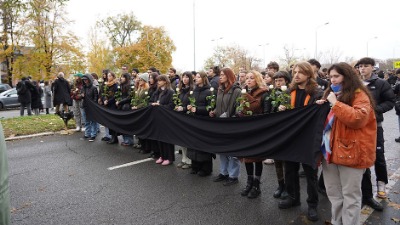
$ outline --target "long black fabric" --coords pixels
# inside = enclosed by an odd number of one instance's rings
[[[136,135],[142,139],[150,139],[178,145],[211,153],[222,154],[239,157],[265,157],[275,159],[299,162],[315,166],[321,142],[323,126],[329,110],[329,104],[320,105],[314,104],[281,112],[255,116],[232,118],[212,118],[179,113],[161,106],[150,106],[134,111],[123,111],[111,110],[99,105],[92,101],[88,101],[87,114],[91,115],[94,120],[107,127],[120,133]]]

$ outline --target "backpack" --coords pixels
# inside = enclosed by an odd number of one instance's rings
[[[20,85],[19,86],[18,88],[17,86],[17,93],[18,95],[22,95],[26,93],[27,92],[27,88],[25,82],[26,81],[21,81]]]

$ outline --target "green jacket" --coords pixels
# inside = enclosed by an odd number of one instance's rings
[[[6,144],[2,125],[0,122],[0,225],[6,225],[10,224],[10,204],[9,193],[8,172],[8,167],[6,151]]]

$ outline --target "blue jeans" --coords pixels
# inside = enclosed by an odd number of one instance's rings
[[[219,155],[220,161],[220,173],[224,175],[229,175],[230,178],[238,178],[240,170],[240,162],[238,158],[229,156],[221,155]]]
[[[122,135],[123,137],[123,142],[126,144],[133,145],[134,143],[133,139],[133,135],[122,134],[124,135]]]
[[[105,133],[104,137],[111,138],[110,131],[109,133],[109,128],[107,127],[105,127]]]
[[[97,133],[97,122],[88,120],[86,118],[86,114],[85,110],[81,110],[82,116],[82,118],[85,118],[85,136],[88,137],[96,137]]]

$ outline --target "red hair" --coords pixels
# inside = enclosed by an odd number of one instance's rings
[[[226,77],[227,77],[227,81],[225,86],[224,93],[226,93],[231,89],[234,84],[236,80],[235,74],[234,73],[232,69],[227,67],[224,68],[220,71],[223,72]]]

